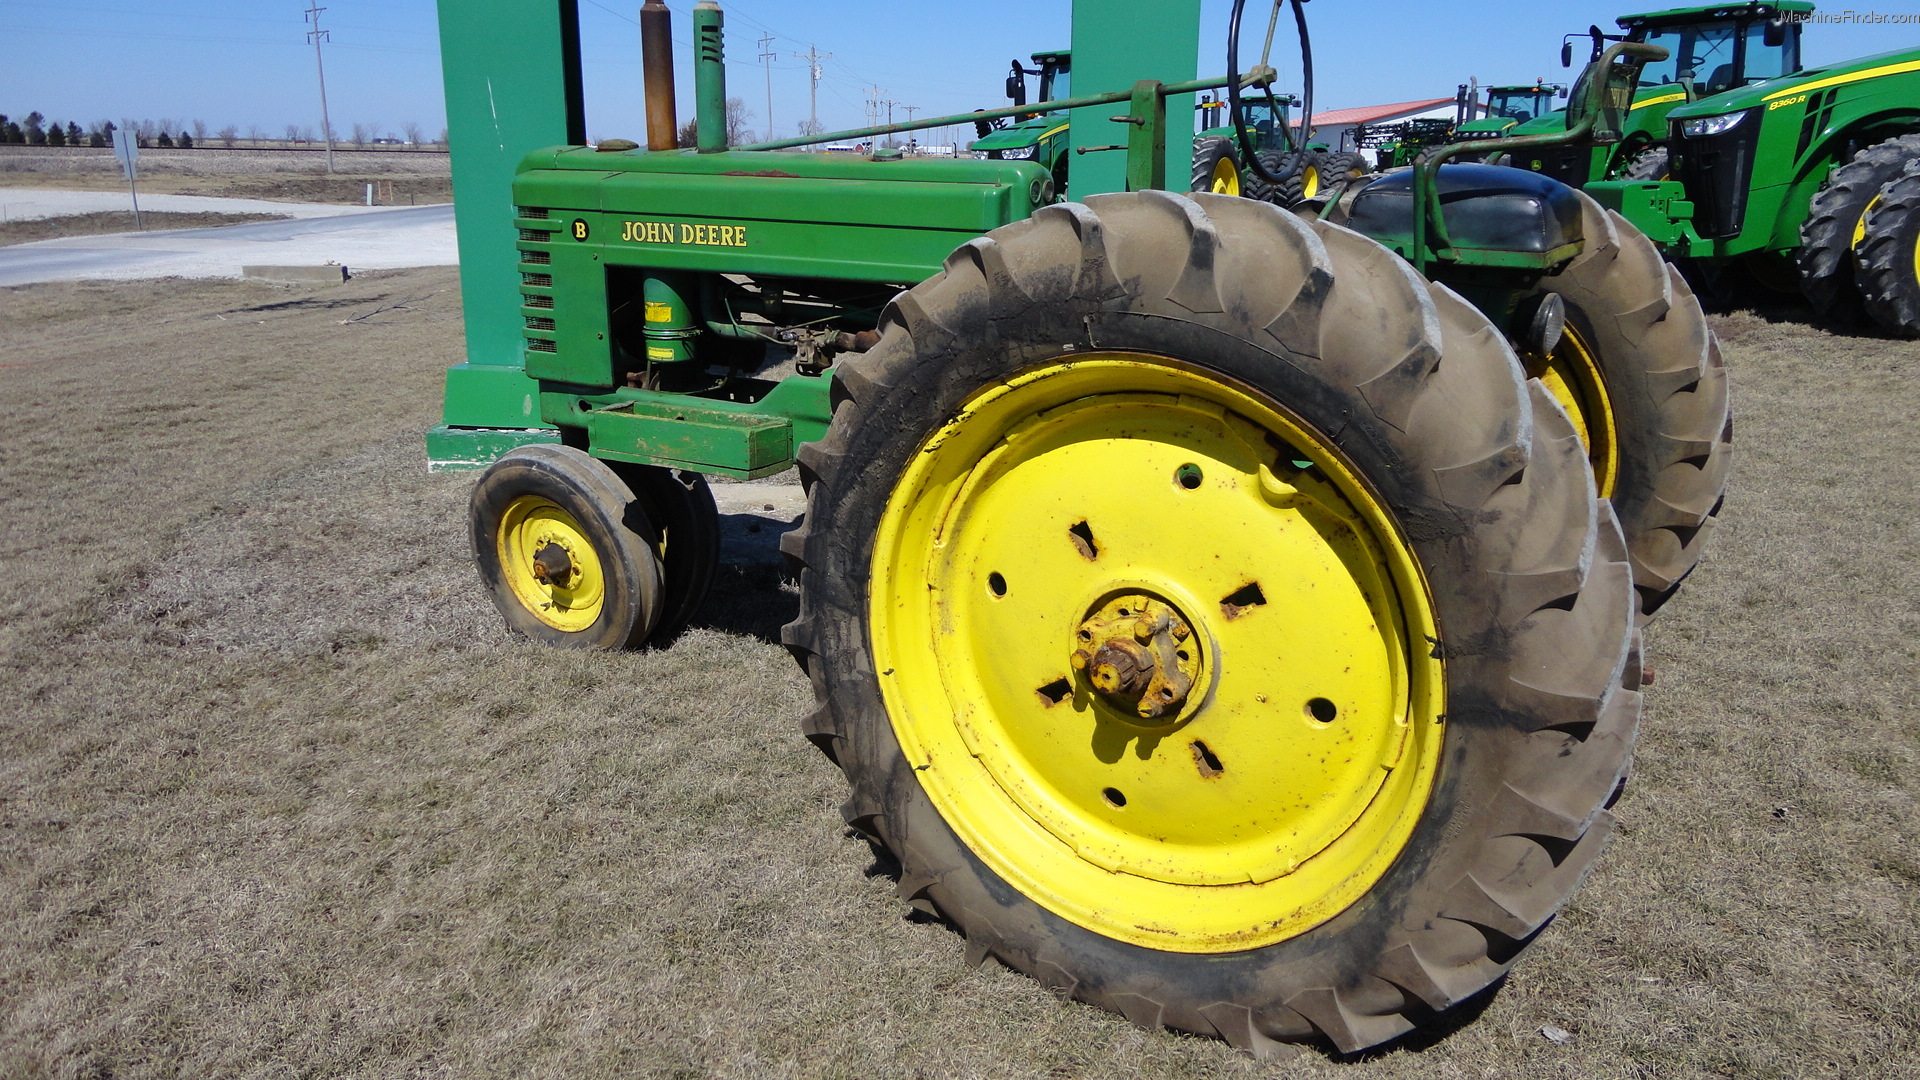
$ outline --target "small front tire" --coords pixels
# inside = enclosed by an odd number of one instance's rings
[[[611,468],[576,448],[544,444],[522,447],[502,457],[482,475],[470,499],[470,526],[476,561],[494,603],[512,629],[536,641],[557,647],[596,650],[636,647],[644,642],[660,620],[664,590],[655,530],[629,488]]]

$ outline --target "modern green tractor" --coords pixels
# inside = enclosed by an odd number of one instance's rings
[[[1629,36],[1656,42],[1672,38],[1680,56],[1693,56],[1698,70],[1668,62],[1647,69],[1672,83],[1652,83],[1646,73],[1631,116],[1671,95],[1645,96],[1649,88],[1684,86],[1664,115],[1665,131],[1630,135],[1617,145],[1529,155],[1528,165],[1558,176],[1557,162],[1587,166],[1586,191],[1629,217],[1725,301],[1755,303],[1799,290],[1824,320],[1845,326],[1871,319],[1885,331],[1920,337],[1920,258],[1911,242],[1910,200],[1893,191],[1920,159],[1920,49],[1906,49],[1808,71],[1799,66],[1799,30],[1810,3],[1773,3],[1736,7],[1729,18],[1686,24],[1637,24]],[[1627,148],[1636,138],[1647,140],[1637,152]]]
[[[1457,140],[1497,138],[1511,133],[1518,127],[1554,112],[1556,99],[1567,97],[1567,87],[1540,80],[1531,85],[1495,86],[1486,88],[1487,98],[1484,104],[1475,104],[1473,111],[1478,115],[1458,125],[1453,133]]]
[[[942,160],[791,152],[800,141],[726,146],[723,13],[709,0],[692,11],[699,147],[675,150],[669,14],[659,0],[643,7],[649,142],[585,144],[575,0],[439,0],[470,360],[448,372],[445,422],[427,436],[433,465],[485,467],[472,494],[471,538],[486,587],[511,627],[558,648],[658,645],[695,615],[717,556],[717,516],[704,476],[750,479],[797,467],[808,498],[804,525],[782,538],[801,597],[783,637],[816,692],[800,730],[846,774],[846,820],[897,860],[900,898],[954,925],[976,963],[992,958],[1139,1023],[1220,1037],[1260,1055],[1297,1040],[1352,1052],[1396,1038],[1498,981],[1586,876],[1610,832],[1640,714],[1639,626],[1691,570],[1717,513],[1727,465],[1727,378],[1699,307],[1645,238],[1576,190],[1522,170],[1426,162],[1304,216],[1252,199],[1186,192],[1188,95],[1226,89],[1239,128],[1243,96],[1275,82],[1265,62],[1240,70],[1236,1],[1223,77],[1195,78],[1200,0],[1083,0],[1072,25],[1077,98],[813,138],[850,141],[1026,112],[1082,110],[1072,127],[1074,201],[1036,160]],[[1617,44],[1600,59],[1565,140],[1619,124],[1606,105],[1655,51]],[[759,377],[770,353],[786,360],[785,377]]]
[[[1758,2],[1681,7],[1617,18],[1622,35],[1606,35],[1596,25],[1587,31],[1595,58],[1612,42],[1624,41],[1658,46],[1668,51],[1667,59],[1644,67],[1617,144],[1563,147],[1511,162],[1576,186],[1605,179],[1661,179],[1667,177],[1668,114],[1691,101],[1800,71],[1800,24],[1815,6],[1806,0],[1770,0]],[[1549,113],[1512,129],[1512,134],[1534,134],[1565,130],[1565,113]],[[1561,48],[1562,66],[1572,65],[1575,35],[1568,35]]]

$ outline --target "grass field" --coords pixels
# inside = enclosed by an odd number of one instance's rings
[[[1746,313],[1716,318],[1736,384],[1738,476],[1706,563],[1648,634],[1654,681],[1621,831],[1594,876],[1499,991],[1443,1028],[1353,1063],[1311,1052],[1266,1065],[1210,1040],[1142,1031],[999,968],[968,969],[953,931],[909,914],[871,850],[840,824],[841,777],[798,733],[810,693],[776,637],[796,606],[770,555],[780,516],[730,516],[737,557],[701,621],[670,647],[627,655],[559,655],[510,640],[479,588],[463,534],[469,474],[426,474],[420,434],[436,417],[440,371],[463,355],[453,270],[367,274],[333,290],[293,291],[245,282],[60,284],[0,293],[0,874],[0,1080],[195,1077],[1352,1077],[1356,1078],[1869,1077],[1920,1076],[1920,542],[1920,466],[1914,459],[1920,344],[1835,336]]]

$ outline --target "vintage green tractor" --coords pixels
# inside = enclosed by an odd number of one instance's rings
[[[485,466],[472,495],[471,535],[484,582],[510,626],[554,647],[611,648],[659,642],[694,615],[716,559],[717,516],[703,477],[761,478],[797,465],[808,496],[804,525],[782,538],[801,596],[784,637],[816,693],[801,731],[846,773],[846,820],[897,859],[899,896],[952,922],[976,963],[990,957],[1143,1025],[1215,1035],[1257,1053],[1313,1039],[1350,1053],[1397,1037],[1498,981],[1585,877],[1610,832],[1639,717],[1639,622],[1674,592],[1712,528],[1727,467],[1727,379],[1699,307],[1642,236],[1578,191],[1523,170],[1424,163],[1303,217],[1258,200],[1166,190],[1186,178],[1188,95],[1225,88],[1232,103],[1275,80],[1265,63],[1239,71],[1236,1],[1224,77],[1195,79],[1199,0],[1085,0],[1072,25],[1076,98],[817,137],[844,142],[1019,113],[1083,110],[1072,127],[1074,201],[1058,200],[1052,173],[1033,160],[937,160],[800,153],[792,143],[725,146],[723,13],[709,0],[692,11],[699,147],[677,151],[666,5],[645,5],[649,148],[584,141],[574,0],[440,0],[470,359],[448,373],[445,422],[427,437],[434,466]],[[1646,50],[1613,46],[1575,105],[1570,140],[1610,124]],[[771,354],[786,359],[786,377],[756,377]]]

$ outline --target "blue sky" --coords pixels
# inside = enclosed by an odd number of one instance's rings
[[[194,119],[279,135],[288,123],[319,126],[313,51],[304,41],[306,0],[0,0],[0,111],[16,117],[35,109],[61,121],[168,117],[184,128]],[[911,105],[921,117],[1002,104],[1000,83],[1011,58],[1068,42],[1070,0],[981,0],[942,4],[833,0],[796,4],[764,0],[726,0],[731,93],[748,102],[756,132],[767,127],[767,72],[757,61],[762,36],[772,35],[773,127],[788,136],[808,109],[807,65],[792,54],[814,48],[829,54],[819,89],[819,117],[829,130],[863,125],[866,97],[876,86],[903,122]],[[1563,78],[1557,55],[1561,35],[1642,7],[1617,3],[1484,0],[1472,5],[1410,0],[1319,0],[1307,8],[1315,35],[1318,103],[1323,109],[1445,96],[1471,75],[1484,84]],[[344,134],[357,122],[392,131],[411,120],[433,135],[445,124],[433,0],[321,0],[332,43],[325,47],[329,98],[335,129]],[[639,0],[580,0],[590,136],[644,138],[635,17]],[[1920,25],[1817,24],[1805,31],[1808,65],[1920,45]],[[1214,75],[1223,69],[1226,0],[1204,0],[1201,72]],[[1285,33],[1275,49],[1285,84],[1297,85],[1296,47]],[[671,0],[678,39],[687,38],[691,0]],[[1920,2],[1880,4],[1875,11],[1920,12]],[[1250,0],[1248,21],[1264,23],[1266,3]]]

